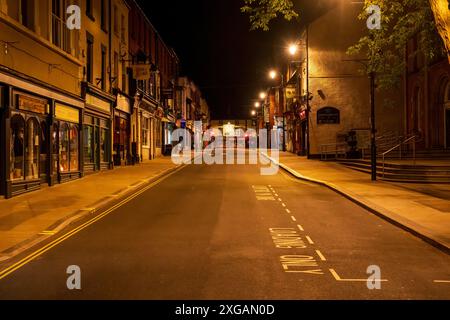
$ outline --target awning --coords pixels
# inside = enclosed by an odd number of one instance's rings
[[[164,117],[160,120],[164,123],[172,123],[172,121],[171,121],[166,117]]]

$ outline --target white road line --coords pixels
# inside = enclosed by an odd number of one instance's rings
[[[304,231],[303,227],[299,224],[296,226],[300,229],[299,230],[303,232]]]
[[[320,252],[322,251],[316,250],[317,255],[319,256],[322,261],[326,261],[326,260],[325,256]]]
[[[312,245],[314,245],[314,243],[310,237],[308,236],[306,236],[307,241]]]
[[[283,202],[281,198],[279,198],[277,199],[281,202]]]
[[[275,193],[274,194],[277,198],[279,195]]]
[[[295,223],[297,221],[295,217],[293,216],[291,216],[291,218]]]
[[[450,280],[435,280],[432,282],[437,283],[446,283],[450,284]]]
[[[286,209],[286,212],[289,214],[292,212],[288,209]]]
[[[283,202],[282,205],[283,207],[287,207],[286,206]]]

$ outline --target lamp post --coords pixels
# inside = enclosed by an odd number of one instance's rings
[[[281,81],[281,86],[275,88],[281,89],[282,91],[282,99],[281,108],[283,111],[283,121],[282,128],[283,132],[282,137],[282,149],[285,153],[286,149],[285,128],[285,116],[284,112],[285,100],[285,86],[284,75],[280,72],[275,70],[271,70],[269,73],[269,77],[273,80],[277,78],[277,76],[279,76]],[[295,47],[293,47],[289,49],[293,51],[294,51]]]
[[[377,181],[377,156],[376,133],[376,111],[375,98],[376,78],[376,74],[373,70],[369,73],[370,85],[370,108],[371,112],[370,123],[370,130],[371,152],[371,181]],[[370,60],[366,59],[360,59],[358,60],[342,60],[345,61],[356,62],[362,64],[368,70],[368,66],[366,62]]]

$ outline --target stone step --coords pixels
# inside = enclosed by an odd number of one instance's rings
[[[377,170],[377,176],[383,180],[395,182],[424,183],[450,184],[450,167],[446,167],[432,166],[422,166],[418,170],[418,168],[410,165],[408,169],[403,168],[385,167],[383,175],[383,167],[378,163]],[[365,162],[358,160],[346,161],[342,160],[337,162],[350,169],[369,174],[371,173],[371,167],[370,162]]]

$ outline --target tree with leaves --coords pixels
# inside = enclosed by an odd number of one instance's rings
[[[294,3],[290,0],[244,0],[244,6],[240,9],[244,13],[250,14],[251,30],[261,29],[265,31],[269,31],[269,25],[272,20],[280,16],[289,21],[300,16],[294,9]]]
[[[366,53],[368,60],[367,73],[376,72],[378,79],[378,86],[382,88],[394,87],[399,85],[406,66],[405,55],[405,47],[410,39],[417,36],[418,42],[417,51],[413,54],[422,55],[429,63],[442,56],[445,48],[437,31],[432,9],[428,0],[365,0],[364,8],[359,17],[362,20],[366,20],[371,16],[367,9],[370,5],[378,5],[381,10],[381,29],[367,30],[367,34],[348,50],[348,54]],[[289,0],[244,0],[245,4],[241,11],[250,14],[251,29],[259,29],[268,30],[270,21],[281,15],[290,20],[298,15],[294,10],[293,2]]]

